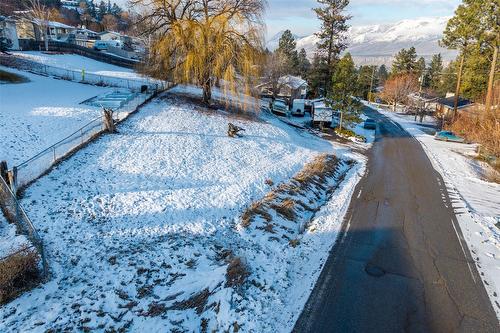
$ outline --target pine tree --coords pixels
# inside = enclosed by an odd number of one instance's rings
[[[415,73],[418,69],[417,54],[415,49],[416,48],[412,47],[407,50],[404,48],[397,53],[393,62],[392,67],[391,74],[393,75],[409,73]]]
[[[327,65],[328,75],[326,75],[327,79],[323,84],[323,88],[328,91],[332,86],[329,84],[334,64],[337,60],[340,53],[347,48],[347,39],[346,34],[348,30],[347,22],[352,16],[345,14],[345,10],[349,3],[349,0],[317,0],[321,6],[314,9],[321,23],[321,30],[315,35],[320,39],[317,45],[320,56],[324,57]]]
[[[441,54],[435,54],[434,56],[433,54],[429,67],[428,77],[429,87],[434,91],[438,91],[439,89],[440,84],[441,80],[441,73],[443,70],[443,64]]]
[[[359,70],[358,79],[358,86],[359,90],[358,91],[357,96],[361,97],[367,100],[371,100],[371,96],[375,87],[378,86],[379,82],[377,71],[377,66],[371,65],[373,66],[360,66]]]
[[[452,116],[455,116],[457,110],[459,95],[461,87],[464,63],[469,49],[476,41],[477,26],[479,25],[478,21],[480,16],[477,15],[468,9],[466,4],[462,4],[456,9],[455,14],[447,23],[447,25],[443,33],[443,37],[440,44],[450,49],[454,49],[460,51],[457,78],[457,84],[455,90],[454,112]]]
[[[286,68],[289,74],[293,74],[294,75],[298,74],[299,68],[299,63],[298,54],[296,50],[296,42],[290,30],[285,30],[279,40],[279,44],[278,49],[275,51],[279,53],[286,59]]]
[[[386,66],[383,63],[379,68],[377,77],[381,85],[382,84],[383,84],[387,79],[389,75],[388,74]]]
[[[303,78],[307,78],[309,72],[311,67],[311,64],[307,57],[307,54],[304,48],[302,48],[299,53],[298,56],[298,69],[299,75]]]
[[[353,61],[351,55],[348,53],[339,60],[335,67],[332,77],[332,87],[328,96],[332,107],[340,112],[340,120],[339,127],[341,131],[344,122],[349,123],[357,117],[360,110],[360,105],[353,97],[359,89],[357,83],[357,72]]]
[[[308,78],[309,88],[315,97],[318,96],[325,96],[326,92],[324,85],[325,82],[329,82],[332,78],[328,78],[328,65],[325,58],[321,56],[317,53],[315,53],[313,59],[310,70],[308,74]]]

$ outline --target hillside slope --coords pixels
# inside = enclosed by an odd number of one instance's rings
[[[169,93],[154,100],[118,128],[119,133],[102,137],[79,152],[28,188],[22,202],[44,240],[53,277],[48,283],[0,308],[0,332],[61,330],[134,331],[146,332],[193,331],[285,332],[290,331],[306,300],[336,238],[355,185],[363,173],[364,162],[347,147],[334,144],[288,126],[273,116],[264,114],[257,120],[235,117],[223,111],[207,111],[189,99]],[[299,173],[306,165],[325,153],[330,154],[333,168],[321,186],[305,187],[296,198],[293,219],[289,220],[290,207],[278,207],[286,189],[292,190],[291,177]],[[259,213],[246,226],[242,213],[263,198],[267,198],[267,208],[260,207]],[[229,138],[226,134],[228,121],[246,129],[242,138]],[[355,158],[358,163],[347,162]]]

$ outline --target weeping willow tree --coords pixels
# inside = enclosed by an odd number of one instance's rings
[[[259,65],[262,59],[263,39],[263,25],[262,16],[265,5],[264,0],[132,0],[133,4],[140,5],[145,9],[139,22],[142,27],[143,33],[152,37],[147,69],[151,75],[165,79],[171,79],[178,83],[186,83],[198,85],[203,89],[203,102],[209,104],[212,98],[212,89],[215,84],[222,83],[227,97],[242,92],[249,95],[258,75]]]

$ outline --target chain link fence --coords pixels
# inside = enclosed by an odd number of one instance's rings
[[[48,171],[55,164],[106,130],[104,123],[104,116],[100,115],[64,138],[25,161],[13,167],[11,171],[14,173],[15,184],[15,189],[22,188]],[[143,104],[154,96],[156,92],[136,94],[134,98],[120,108],[113,111],[113,117],[116,124],[126,119],[132,113],[137,110],[139,106]]]
[[[165,90],[168,86],[169,83],[165,81],[152,79],[147,77],[140,79],[135,79],[90,73],[83,70],[75,70],[52,66],[44,64],[27,59],[12,56],[0,55],[0,64],[22,70],[28,71],[33,73],[47,76],[51,76],[65,80],[101,86],[106,86],[123,88],[127,88],[133,91],[141,91],[145,85],[150,90]]]
[[[9,186],[2,176],[0,176],[0,207],[8,221],[15,224],[19,233],[25,235],[40,255],[42,267],[42,277],[46,277],[48,274],[48,266],[45,254],[43,243],[36,230],[33,224],[20,204]],[[0,259],[2,261],[9,260],[9,258],[16,255],[19,251],[15,253],[13,253],[6,257]],[[24,247],[21,251],[25,251],[30,248]]]

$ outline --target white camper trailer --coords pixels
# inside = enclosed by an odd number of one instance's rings
[[[312,119],[313,125],[317,125],[322,124],[326,126],[330,126],[332,124],[334,115],[334,110],[330,107],[326,106],[326,105],[322,99],[321,101],[313,102],[312,113]]]

